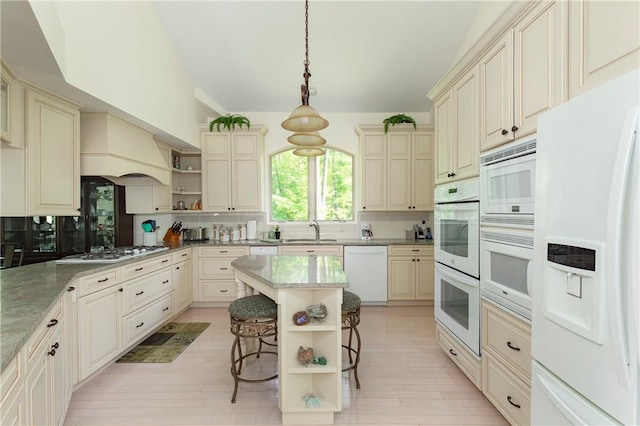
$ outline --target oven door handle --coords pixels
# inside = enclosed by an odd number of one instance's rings
[[[527,264],[526,275],[526,280],[527,292],[530,297],[533,298],[532,290],[533,274],[533,260],[529,260]]]
[[[479,288],[479,280],[461,273],[450,268],[437,262],[436,263],[436,267],[440,273],[444,276],[449,278],[455,282],[463,284],[467,287],[474,288]]]

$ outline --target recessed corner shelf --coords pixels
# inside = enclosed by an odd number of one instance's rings
[[[172,191],[172,194],[181,195],[199,195],[203,193],[200,191]]]
[[[287,326],[287,331],[298,332],[307,332],[328,331],[336,331],[338,327],[334,325],[306,325],[302,326],[291,325]]]
[[[323,374],[336,373],[338,369],[334,366],[330,366],[326,365],[325,366],[315,365],[311,365],[306,367],[302,366],[298,366],[292,367],[287,370],[287,373],[292,374]]]
[[[202,171],[198,169],[198,170],[195,169],[191,170],[175,169],[175,168],[171,170],[175,173],[186,174],[198,174],[202,173]]]

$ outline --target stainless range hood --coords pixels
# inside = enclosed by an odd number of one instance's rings
[[[81,118],[81,176],[102,176],[119,185],[127,186],[132,185],[170,185],[170,165],[161,153],[151,133],[119,118],[107,113],[82,113]]]

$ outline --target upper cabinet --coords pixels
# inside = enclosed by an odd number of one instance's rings
[[[33,88],[27,87],[24,93],[25,111],[25,147],[21,150],[2,150],[1,185],[2,200],[0,213],[4,216],[77,216],[80,205],[80,114],[77,106],[52,95]]]
[[[569,73],[570,79],[569,94],[572,98],[594,87],[640,66],[640,37],[638,33],[638,23],[640,15],[640,1],[594,1],[576,0],[569,2]]]
[[[357,129],[360,137],[360,148],[362,160],[361,198],[363,211],[426,211],[433,210],[433,126],[419,126],[416,132],[411,126],[407,125],[395,129],[391,128],[386,135],[381,126],[362,126]]]
[[[19,81],[15,80],[13,75],[2,61],[0,67],[0,139],[3,146],[8,146],[21,149],[24,145],[24,88]]]
[[[489,49],[479,60],[481,152],[535,132],[538,116],[566,100],[566,35],[566,2],[540,2],[507,30]]]
[[[479,175],[479,153],[478,98],[478,78],[477,67],[473,67],[469,71],[453,84],[453,86],[440,97],[435,100],[435,183],[439,184],[472,177]]]
[[[126,212],[129,214],[167,213],[172,212],[171,197],[171,185],[135,185],[131,184],[126,186]],[[156,140],[156,144],[161,155],[166,165],[167,171],[170,167],[172,154],[169,146],[160,141]]]
[[[202,152],[203,210],[213,212],[258,212],[262,210],[263,164],[263,156],[264,136],[267,132],[266,128],[256,129],[252,127],[249,131],[236,130],[232,132],[203,132],[201,136]]]

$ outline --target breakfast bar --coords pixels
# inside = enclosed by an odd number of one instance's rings
[[[339,259],[333,256],[255,256],[241,256],[231,263],[235,270],[239,297],[256,292],[263,294],[274,300],[278,307],[278,340],[279,408],[282,413],[282,424],[334,424],[334,412],[340,412],[342,408],[341,375],[342,366],[341,349],[341,309],[343,289],[349,285]],[[312,321],[304,325],[295,325],[294,314],[308,310],[312,306],[321,304],[326,307],[327,315],[320,321]],[[297,354],[300,347],[313,348],[314,354],[326,358],[326,365],[302,365],[298,360]],[[309,404],[310,397],[314,399],[313,404]]]

